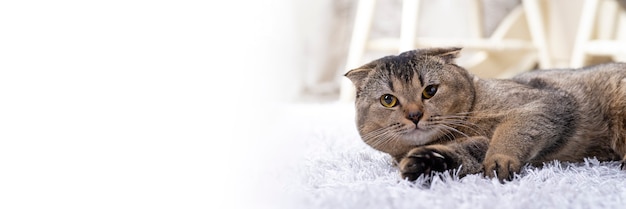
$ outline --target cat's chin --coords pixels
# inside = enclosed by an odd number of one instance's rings
[[[427,129],[417,126],[405,132],[404,137],[406,141],[410,144],[414,146],[419,146],[424,145],[430,143],[433,136],[433,135],[437,132],[431,129]]]

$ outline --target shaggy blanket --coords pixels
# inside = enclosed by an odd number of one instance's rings
[[[512,181],[502,184],[495,180],[485,178],[480,175],[470,175],[460,179],[453,175],[443,175],[436,179],[428,186],[423,185],[423,179],[411,182],[400,179],[397,169],[391,163],[391,158],[385,154],[372,149],[360,140],[354,122],[354,108],[352,104],[338,103],[314,104],[290,105],[283,108],[284,112],[276,119],[274,127],[278,127],[266,145],[275,148],[264,154],[268,158],[258,176],[257,187],[261,193],[255,194],[258,202],[254,205],[270,208],[373,208],[377,209],[392,208],[579,208],[624,208],[626,204],[626,172],[620,169],[620,162],[600,162],[592,158],[579,163],[549,162],[540,167],[525,166],[521,174]]]

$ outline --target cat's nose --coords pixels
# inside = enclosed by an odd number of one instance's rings
[[[413,123],[417,125],[419,121],[423,115],[423,113],[419,111],[414,111],[416,112],[411,112],[407,115],[407,119],[411,120]]]

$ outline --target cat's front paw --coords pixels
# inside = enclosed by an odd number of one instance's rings
[[[499,154],[495,154],[486,158],[483,163],[484,175],[489,178],[497,177],[502,183],[505,180],[511,181],[516,173],[520,172],[522,166],[521,162],[517,158],[510,156]]]
[[[452,168],[452,159],[442,152],[436,151],[435,149],[424,147],[413,148],[404,158],[402,158],[398,165],[401,173],[401,177],[410,181],[414,181],[421,175],[429,176],[432,175],[432,172],[442,172]]]

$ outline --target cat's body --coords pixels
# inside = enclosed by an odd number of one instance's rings
[[[554,143],[552,147],[545,147],[540,154],[530,163],[540,163],[551,160],[570,161],[579,161],[586,157],[596,157],[601,160],[621,160],[626,152],[624,145],[617,146],[616,142],[626,142],[626,63],[611,63],[579,69],[539,70],[519,75],[511,79],[525,87],[531,88],[529,95],[541,95],[536,100],[540,100],[546,111],[542,113],[548,120],[548,124],[561,123],[560,132],[550,143]],[[520,103],[528,103],[520,107],[531,107],[530,112],[535,105],[527,105],[534,100],[529,99]],[[516,96],[508,96],[509,99]]]
[[[537,70],[504,80],[478,78],[452,62],[460,50],[459,48],[417,50],[379,59],[346,74],[357,86],[356,104],[358,129],[364,141],[375,149],[388,153],[396,159],[403,177],[413,180],[422,174],[428,174],[432,171],[443,171],[461,167],[459,175],[484,172],[486,176],[509,180],[525,163],[538,164],[552,160],[579,161],[587,157],[596,157],[601,160],[623,160],[626,153],[626,64],[613,63],[572,70]]]

